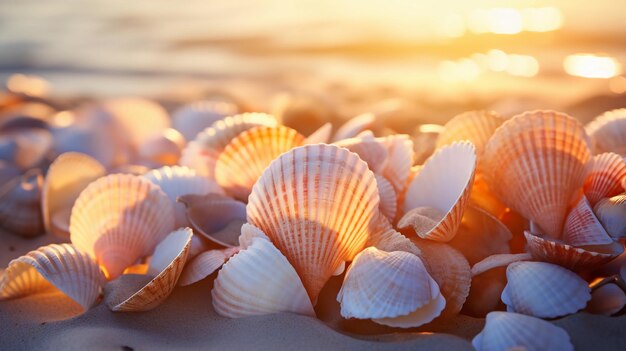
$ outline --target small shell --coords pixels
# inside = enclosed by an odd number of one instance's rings
[[[595,314],[600,314],[610,316],[615,314],[623,309],[626,304],[626,293],[621,288],[614,284],[608,284],[603,286],[602,286],[592,292],[592,296],[587,306],[586,311]]]
[[[375,175],[376,179],[380,201],[379,207],[381,212],[390,220],[392,221],[395,219],[397,211],[397,198],[396,193],[394,189],[390,183],[383,176]]]
[[[352,138],[357,136],[361,132],[369,128],[370,125],[373,124],[376,118],[374,114],[369,113],[365,113],[357,116],[345,122],[337,131],[332,141],[337,141]]]
[[[187,264],[180,278],[179,283],[180,286],[185,286],[193,284],[204,279],[220,268],[230,257],[239,252],[239,248],[236,247],[217,250],[210,250],[200,254]]]
[[[584,183],[584,192],[592,207],[603,198],[614,196],[624,192],[621,184],[622,180],[626,179],[626,164],[621,156],[613,153],[604,153],[595,156],[590,160]]]
[[[515,312],[543,318],[554,318],[574,313],[583,308],[591,298],[590,290],[585,280],[574,273],[560,266],[543,262],[514,262],[508,266],[506,274],[508,282],[501,296],[502,301],[507,305],[507,311]]]
[[[90,183],[106,174],[106,170],[98,161],[87,155],[81,153],[69,152],[61,155],[50,165],[44,181],[42,195],[42,205],[43,217],[46,230],[60,237],[69,238],[69,226],[71,209],[82,190]]]
[[[307,137],[304,142],[303,145],[323,143],[329,143],[332,133],[332,124],[329,122],[323,125]]]
[[[607,199],[603,199],[595,205],[594,210],[598,219],[611,237],[616,238],[626,238],[626,194],[622,194]]]
[[[505,267],[514,262],[523,261],[528,261],[532,260],[532,255],[528,253],[520,253],[518,254],[496,254],[488,257],[477,263],[473,265],[471,269],[472,277],[479,275],[489,270],[500,267]]]
[[[410,174],[414,159],[413,142],[408,135],[402,135],[398,134],[376,139],[387,145],[386,146],[388,155],[385,167],[381,173],[391,184],[397,193],[399,194],[404,192]]]
[[[385,168],[388,156],[386,145],[372,137],[357,137],[340,140],[333,144],[343,147],[359,155],[360,158],[367,163],[370,169],[376,174],[380,174],[384,168]]]
[[[565,114],[551,111],[531,111],[516,116],[502,124],[496,131],[487,144],[484,154],[485,171],[490,189],[507,205],[529,219],[536,222],[552,239],[560,237],[569,202],[577,190],[583,185],[585,166],[590,158],[589,142],[584,130],[579,121]]]
[[[81,305],[84,309],[88,309],[95,304],[100,295],[101,289],[105,281],[104,277],[97,264],[86,254],[81,252],[71,244],[52,244],[38,249],[11,261],[0,281],[0,299],[16,298],[41,291],[52,285]]]
[[[369,247],[356,256],[346,275],[341,289],[336,299],[341,305],[341,315],[346,318],[372,319],[377,323],[390,326],[403,328],[416,327],[431,321],[439,315],[445,306],[445,300],[441,295],[438,285],[430,276],[421,260],[416,256],[407,252],[397,251],[389,253],[379,250],[374,247]]]
[[[157,134],[152,136],[140,145],[138,149],[138,155],[142,160],[156,163],[156,164],[169,166],[177,164],[181,156],[182,150],[185,147],[186,141],[183,135],[176,130],[171,128],[169,128]]]
[[[471,143],[464,141],[454,143],[439,150],[428,160],[420,172],[409,185],[404,201],[404,211],[407,212],[414,208],[428,206],[445,212],[445,216],[429,231],[425,233],[418,233],[420,237],[443,242],[450,241],[454,236],[461,223],[465,207],[469,198],[473,182],[476,164],[476,158],[475,149]]]
[[[170,200],[158,187],[145,178],[129,175],[115,174],[98,179],[81,192],[73,207],[70,220],[70,236],[72,243],[92,256],[102,266],[110,279],[115,278],[139,259],[152,253],[157,244],[171,231],[174,225],[174,212]]]
[[[41,197],[43,178],[39,169],[33,169],[21,176],[16,177],[0,187],[0,227],[10,232],[26,237],[36,236],[44,233],[44,229],[43,220],[41,212]]]
[[[592,140],[594,153],[598,154],[606,152],[613,152],[623,156],[626,155],[626,108],[608,111],[596,118],[584,127]]]
[[[304,143],[304,137],[294,130],[283,126],[275,127],[255,127],[243,132],[233,139],[229,143],[220,154],[216,162],[215,177],[219,185],[229,194],[242,201],[247,201],[248,197],[253,186],[266,168],[273,160],[285,152]]]
[[[562,351],[573,351],[574,349],[567,332],[551,323],[540,319],[515,313],[503,312],[492,312],[487,315],[485,327],[472,341],[473,347],[478,351],[497,351],[522,349],[528,351],[541,351],[545,350]]]
[[[167,235],[162,242],[157,245],[149,264],[148,271],[148,276],[156,276],[151,281],[139,290],[128,297],[119,301],[119,297],[111,298],[107,297],[107,304],[112,311],[147,311],[153,309],[162,303],[171,293],[175,287],[185,265],[191,243],[192,231],[190,228],[181,228]]]
[[[577,205],[571,210],[566,219],[563,235],[563,241],[567,244],[579,247],[583,246],[602,245],[611,244],[613,241],[597,218],[585,196],[582,196]]]
[[[197,175],[195,171],[187,167],[175,166],[172,167],[166,166],[149,172],[143,176],[159,187],[168,197],[175,211],[175,228],[189,226],[189,222],[187,219],[185,206],[181,203],[177,203],[177,199],[181,196],[190,194],[195,195],[206,195],[210,193],[223,194],[222,189],[213,181],[205,177]]]
[[[374,175],[357,155],[337,146],[321,144],[298,147],[282,155],[272,162],[255,185],[249,198],[247,209],[248,222],[262,230],[291,262],[301,278],[313,302],[326,282],[343,261],[350,261],[365,245],[368,235],[368,226],[378,210],[379,200],[377,187]]]
[[[184,136],[186,140],[191,140],[195,138],[198,133],[209,127],[215,122],[224,118],[238,113],[238,107],[234,104],[223,101],[217,101],[205,100],[188,104],[181,107],[174,112],[172,116],[172,122],[173,128],[177,130]]]
[[[262,238],[253,238],[248,247],[229,259],[219,272],[212,291],[213,305],[217,313],[226,317],[235,318],[284,312],[315,316],[312,304],[297,273],[283,254],[270,242]]]

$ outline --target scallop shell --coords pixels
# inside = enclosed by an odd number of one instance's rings
[[[149,99],[124,97],[107,100],[102,103],[101,108],[112,117],[119,131],[130,144],[137,148],[151,137],[167,129],[170,125],[170,119],[168,114],[163,107]]]
[[[264,232],[258,228],[248,223],[244,223],[241,228],[241,234],[238,239],[239,241],[239,245],[240,249],[246,249],[252,242],[254,238],[259,237],[271,241]]]
[[[204,279],[220,268],[230,257],[239,252],[239,247],[233,247],[224,249],[212,250],[207,251],[200,254],[187,264],[180,278],[179,283],[180,286],[185,286],[193,284]]]
[[[623,192],[622,182],[626,177],[626,164],[621,156],[613,153],[605,153],[594,156],[589,162],[590,165],[586,175],[584,186],[584,192],[592,207],[603,198],[615,196]]]
[[[421,257],[421,251],[417,248],[413,242],[402,234],[393,229],[387,218],[379,212],[370,225],[370,233],[366,247],[373,246],[379,249],[387,252],[398,251],[403,251],[411,253]]]
[[[584,194],[576,206],[571,210],[566,219],[563,235],[563,241],[568,244],[579,247],[581,246],[602,245],[611,244],[613,241],[597,218]]]
[[[598,219],[611,237],[616,238],[626,238],[626,194],[622,194],[607,199],[603,199],[595,205],[594,210]]]
[[[46,230],[60,237],[69,238],[69,226],[71,209],[80,193],[89,183],[106,174],[106,170],[98,161],[87,155],[81,153],[69,152],[61,155],[50,165],[44,181],[42,195],[42,207],[44,223]]]
[[[368,237],[368,227],[378,209],[379,199],[377,187],[374,175],[357,155],[337,146],[322,144],[299,147],[285,153],[272,162],[255,185],[249,198],[247,209],[248,222],[261,229],[286,256],[299,274],[310,297],[314,302],[322,287],[342,262],[351,260],[364,246]]]
[[[607,152],[614,152],[623,156],[626,155],[626,108],[622,108],[608,111],[597,117],[591,122],[584,127],[592,140],[594,153],[597,154]]]
[[[115,174],[98,179],[81,192],[73,207],[70,220],[70,236],[72,243],[92,256],[104,269],[109,278],[113,279],[123,272],[125,268],[135,263],[138,259],[150,255],[158,243],[174,228],[174,211],[169,198],[155,185],[145,178],[129,175]]]
[[[394,220],[396,216],[397,212],[397,196],[395,191],[392,185],[383,177],[383,176],[375,175],[380,199],[379,207],[381,212],[390,220]]]
[[[75,246],[68,244],[51,244],[30,252],[10,262],[0,281],[0,299],[16,298],[38,292],[54,286],[79,304],[86,310],[95,304],[100,295],[101,289],[105,281],[104,277],[97,264],[86,254],[78,250]]]
[[[43,220],[41,212],[41,197],[43,178],[39,169],[33,169],[21,176],[16,177],[0,187],[0,227],[8,231],[22,236],[29,237],[35,236],[44,233],[44,229]]]
[[[378,140],[386,145],[388,155],[386,164],[381,173],[391,184],[394,188],[397,194],[404,193],[414,159],[414,155],[413,142],[408,135],[397,135],[393,135],[382,138],[376,138]]]
[[[429,232],[419,233],[420,237],[443,242],[450,241],[454,236],[461,223],[465,207],[469,198],[473,182],[476,164],[475,149],[471,143],[463,141],[454,143],[439,150],[427,161],[423,168],[410,184],[406,193],[403,206],[405,212],[418,207],[429,206],[445,212],[445,216]],[[405,227],[402,220],[398,223],[400,228]]]
[[[212,300],[216,313],[226,317],[235,318],[284,312],[315,316],[312,304],[298,275],[285,256],[270,242],[259,237],[253,239],[248,247],[229,259],[219,272],[212,291]]]
[[[485,272],[495,268],[501,267],[505,267],[514,262],[523,261],[530,261],[533,259],[531,253],[520,253],[518,254],[496,254],[488,257],[477,263],[472,266],[471,271],[472,277],[479,275]]]
[[[222,101],[203,100],[184,105],[175,111],[172,116],[172,127],[177,130],[184,136],[186,140],[191,140],[195,138],[198,133],[209,127],[215,122],[224,118],[238,113],[238,107],[234,104]]]
[[[500,312],[491,312],[487,315],[485,327],[472,341],[473,347],[478,351],[492,351],[513,350],[522,349],[528,351],[541,351],[545,350],[564,351],[573,351],[574,348],[566,331],[549,322],[536,318],[516,313]]]
[[[107,299],[107,304],[112,311],[147,311],[153,309],[162,303],[171,293],[176,285],[185,265],[191,244],[191,239],[193,234],[191,228],[181,228],[167,235],[156,247],[148,268],[148,275],[155,276],[149,283],[129,297],[121,301],[115,301],[118,299]]]
[[[332,133],[332,128],[333,130],[332,124],[329,122],[323,125],[315,131],[308,136],[305,140],[303,144],[308,145],[308,144],[329,143]]]
[[[565,114],[551,111],[533,111],[518,115],[502,124],[494,134],[486,146],[484,155],[485,169],[490,189],[507,205],[529,219],[535,222],[552,238],[559,238],[561,233],[569,202],[575,192],[583,185],[585,166],[590,158],[589,143],[582,125],[575,119]]]
[[[168,197],[175,211],[175,228],[189,226],[189,222],[186,216],[186,209],[183,203],[177,203],[177,199],[181,196],[190,194],[197,195],[206,195],[210,193],[223,194],[222,189],[213,181],[205,177],[197,175],[195,171],[187,167],[177,166],[166,166],[149,172],[143,176],[159,187]]]
[[[385,325],[404,328],[415,327],[428,323],[438,316],[445,307],[445,300],[440,293],[438,285],[430,276],[420,259],[416,256],[406,252],[396,251],[390,253],[379,250],[370,246],[356,256],[346,275],[341,289],[336,299],[341,305],[341,315],[346,318],[373,319],[374,322]]]
[[[588,304],[586,310],[587,311],[594,314],[600,314],[610,316],[615,314],[622,310],[626,305],[626,293],[621,288],[614,284],[608,284],[600,287],[593,291],[591,299]]]
[[[169,128],[161,132],[152,136],[140,145],[138,149],[138,154],[141,159],[145,161],[153,162],[160,165],[165,165],[169,166],[177,164],[181,156],[182,150],[186,146],[186,141],[183,135],[175,129]]]
[[[361,132],[369,128],[374,122],[376,118],[374,114],[369,113],[365,113],[352,118],[345,122],[337,131],[333,139],[334,142],[355,137]]]
[[[372,137],[363,137],[361,138],[357,137],[341,140],[336,142],[335,145],[343,147],[359,155],[360,158],[366,162],[371,170],[377,174],[379,174],[385,167],[388,155],[387,149],[385,145],[371,136]]]
[[[242,201],[247,201],[252,187],[270,163],[283,153],[304,143],[304,137],[294,130],[283,126],[275,127],[255,127],[243,132],[236,137],[224,148],[216,162],[215,177],[219,185],[229,194]]]

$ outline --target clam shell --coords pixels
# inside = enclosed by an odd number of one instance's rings
[[[476,158],[475,149],[471,143],[464,141],[454,143],[439,150],[427,161],[423,168],[410,184],[406,193],[403,206],[405,212],[418,207],[429,206],[445,212],[445,216],[429,232],[419,233],[420,237],[443,242],[450,241],[454,236],[461,223],[465,207],[469,198],[473,182],[476,164]],[[405,227],[399,223],[400,228]]]
[[[410,174],[414,159],[413,141],[406,135],[401,135],[397,134],[377,139],[386,145],[388,155],[386,164],[381,173],[391,184],[397,193],[399,194],[404,192]]]
[[[0,281],[0,299],[16,298],[38,292],[54,286],[79,304],[86,310],[95,304],[100,295],[101,289],[105,281],[104,277],[97,264],[86,254],[78,250],[75,246],[68,244],[51,244],[30,252],[10,262]]]
[[[171,231],[174,225],[174,210],[168,197],[155,185],[144,178],[131,175],[113,174],[99,179],[89,185],[78,197],[72,209],[70,221],[70,236],[72,243],[95,258],[110,279],[115,278],[139,259],[152,253],[157,244]]]
[[[347,121],[340,127],[338,129],[333,139],[334,142],[355,137],[360,133],[365,130],[369,128],[374,122],[376,118],[374,114],[369,113],[365,113],[352,118]]]
[[[41,212],[41,195],[43,180],[40,169],[33,169],[21,176],[16,177],[0,187],[0,227],[10,232],[26,237],[30,237],[42,234],[44,230],[43,220]]]
[[[445,300],[441,295],[438,285],[430,276],[420,259],[414,255],[403,251],[385,252],[370,246],[357,255],[347,272],[341,289],[336,299],[341,305],[341,315],[345,318],[371,319],[380,324],[403,328],[416,327],[431,321],[439,315],[445,306]]]
[[[579,247],[581,246],[602,245],[611,244],[613,241],[597,218],[585,196],[582,196],[577,205],[572,209],[568,215],[564,226],[563,241],[567,244]]]
[[[167,235],[162,242],[157,245],[149,265],[147,274],[151,276],[156,276],[150,282],[129,297],[119,302],[114,299],[107,299],[107,304],[112,311],[124,311],[128,312],[139,311],[147,311],[153,309],[162,303],[171,293],[175,287],[185,265],[191,244],[191,239],[193,234],[191,228],[181,228]]]
[[[234,104],[228,102],[222,101],[203,100],[184,105],[175,111],[172,115],[172,127],[177,130],[184,136],[186,140],[191,140],[195,138],[198,133],[209,127],[215,122],[224,118],[238,113],[238,107]]]
[[[605,112],[585,126],[586,131],[591,138],[593,145],[593,150],[595,154],[607,152],[614,152],[623,156],[626,155],[626,107]]]
[[[283,126],[275,127],[255,127],[243,132],[233,139],[229,143],[220,154],[216,162],[215,177],[219,185],[230,195],[242,201],[247,201],[252,187],[270,163],[276,158],[285,152],[304,143],[304,137],[294,130]]]
[[[337,146],[321,144],[298,147],[282,155],[271,163],[253,188],[247,207],[247,221],[262,230],[290,261],[298,273],[313,302],[322,288],[342,262],[351,260],[364,246],[368,237],[368,226],[378,210],[379,200],[377,187],[374,175],[357,155]]]
[[[520,253],[518,254],[496,254],[488,257],[477,263],[472,266],[471,271],[472,277],[479,275],[489,270],[500,267],[504,267],[514,262],[523,261],[528,261],[532,260],[532,255],[528,253]]]
[[[335,145],[343,147],[357,154],[361,159],[367,163],[369,167],[374,173],[379,174],[385,167],[388,156],[388,152],[385,145],[371,136],[372,137],[357,137],[341,140],[336,142]]]
[[[394,220],[396,216],[397,212],[397,196],[395,191],[392,185],[383,176],[375,175],[380,199],[379,208],[382,213],[390,220]]]
[[[223,266],[214,282],[214,287],[212,291],[212,301],[216,312],[223,316],[233,318],[284,312],[315,316],[312,304],[298,275],[287,259],[272,243],[265,239],[257,237],[253,239],[249,246],[232,257]]]
[[[179,280],[179,286],[185,286],[193,284],[204,279],[220,268],[228,259],[239,251],[239,247],[230,248],[215,250],[211,250],[201,253],[186,265]]]
[[[151,182],[156,185],[167,195],[171,202],[175,212],[175,228],[189,226],[189,222],[186,216],[186,209],[184,204],[176,202],[180,196],[192,194],[195,195],[206,195],[210,193],[223,194],[222,189],[213,181],[205,177],[197,175],[195,171],[187,167],[179,166],[166,166],[151,171],[143,176]]]
[[[626,194],[622,194],[607,199],[603,199],[595,205],[594,210],[598,219],[611,237],[616,238],[622,238],[626,237]]]
[[[81,153],[69,152],[60,155],[50,166],[44,180],[41,205],[43,214],[43,218],[46,231],[50,232],[60,237],[69,238],[69,225],[71,209],[80,193],[89,183],[106,174],[106,170],[98,161],[87,155]]]
[[[182,150],[186,146],[186,141],[183,135],[175,129],[169,128],[161,132],[152,136],[140,145],[138,149],[138,155],[142,160],[157,163],[155,164],[171,166],[177,164],[181,156]]]
[[[332,128],[333,130],[332,124],[329,122],[323,125],[315,131],[308,136],[303,143],[305,145],[312,144],[325,143],[329,143],[332,133]]]
[[[574,313],[583,308],[592,297],[587,282],[571,271],[557,265],[543,262],[513,262],[506,268],[507,284],[501,296],[502,301],[507,305],[507,311],[515,312],[543,318],[554,318]]]
[[[595,314],[600,314],[610,316],[615,314],[622,310],[626,304],[626,293],[621,288],[614,284],[608,284],[603,286],[602,286],[592,292],[592,296],[587,306],[586,311]]]
[[[590,160],[584,183],[584,192],[592,207],[603,198],[615,196],[623,192],[622,182],[626,177],[626,164],[621,156],[613,153],[604,153],[595,156]]]
[[[531,111],[516,116],[502,124],[496,131],[486,146],[484,154],[485,170],[489,187],[505,204],[536,223],[552,238],[559,238],[561,233],[569,202],[575,192],[583,185],[585,166],[590,158],[589,142],[581,123],[566,114],[550,111]]]
[[[566,331],[549,322],[536,318],[516,313],[500,312],[490,312],[487,316],[484,329],[472,339],[472,344],[477,351],[492,351],[513,350],[518,348],[529,351],[541,351],[545,350],[564,351],[573,351],[574,348]]]

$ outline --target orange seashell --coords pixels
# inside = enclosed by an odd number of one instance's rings
[[[586,131],[591,138],[593,146],[593,150],[595,154],[607,152],[613,152],[625,157],[626,153],[626,107],[605,112],[585,126]]]
[[[595,156],[590,160],[584,183],[584,193],[592,207],[603,198],[615,196],[623,192],[622,182],[626,177],[626,163],[622,157],[614,153],[604,153]]]

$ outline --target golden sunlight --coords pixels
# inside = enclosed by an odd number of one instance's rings
[[[620,74],[621,72],[621,65],[615,58],[608,56],[599,56],[591,54],[576,54],[567,56],[564,61],[563,64],[565,70],[569,75],[587,78],[610,78]]]

